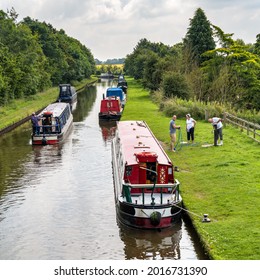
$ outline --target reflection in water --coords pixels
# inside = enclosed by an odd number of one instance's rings
[[[31,124],[26,123],[19,127],[15,129],[15,130],[0,137],[0,197],[3,192],[8,190],[8,188],[12,186],[14,181],[23,176],[27,172],[24,168],[23,164],[30,160],[31,148],[30,144],[29,144],[31,132]]]
[[[129,228],[121,224],[119,225],[120,231],[120,236],[125,245],[124,250],[126,259],[162,259],[180,259],[180,242],[182,235],[182,230],[181,223],[177,224],[170,228],[159,231],[149,230],[141,230]]]
[[[77,97],[77,106],[75,111],[73,111],[73,120],[74,122],[78,122],[83,121],[86,116],[87,118],[88,113],[89,113],[96,99],[97,95],[97,87],[94,85],[90,85],[92,86],[86,87],[82,90],[78,92]]]
[[[116,130],[116,121],[114,121],[108,120],[110,121],[103,120],[99,120],[99,125],[101,129],[103,139],[105,143],[108,142],[109,142],[114,138]]]

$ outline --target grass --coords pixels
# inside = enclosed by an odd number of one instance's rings
[[[29,97],[31,98],[24,99],[26,98],[15,100],[10,104],[4,107],[0,107],[0,131],[6,127],[15,123],[28,116],[33,112],[36,112],[41,109],[47,106],[47,105],[56,101],[59,93],[58,87],[54,87],[42,92],[38,93],[35,95]],[[93,77],[93,78],[83,80],[82,82],[74,86],[77,88],[79,88],[97,79]]]
[[[175,173],[176,178],[181,182],[181,192],[186,209],[197,215],[191,214],[192,221],[207,251],[212,259],[237,260],[260,260],[260,179],[259,175],[260,165],[260,150],[258,144],[235,128],[231,126],[226,126],[223,131],[224,135],[224,145],[216,147],[212,146],[207,148],[201,146],[206,143],[213,143],[212,127],[208,122],[197,120],[195,131],[195,145],[184,145],[175,153],[169,152],[169,137],[168,128],[170,119],[166,117],[158,110],[158,106],[151,102],[149,93],[143,89],[140,84],[128,77],[128,99],[123,116],[121,120],[145,120],[165,149],[174,164],[180,169],[180,173]],[[186,141],[185,124],[185,119],[177,119],[176,123],[182,125],[181,133],[184,141]],[[204,213],[208,213],[211,223],[202,223],[200,218]]]

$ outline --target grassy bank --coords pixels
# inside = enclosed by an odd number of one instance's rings
[[[173,163],[180,168],[180,172],[175,175],[181,182],[181,191],[186,208],[192,212],[191,217],[205,247],[212,259],[239,260],[260,260],[260,179],[259,175],[260,165],[260,149],[259,145],[232,126],[226,126],[223,131],[224,135],[224,145],[217,147],[212,146],[207,148],[201,146],[207,143],[213,143],[212,125],[204,121],[198,121],[195,130],[195,145],[183,145],[175,154],[169,151],[169,119],[159,112],[157,105],[150,101],[149,93],[142,89],[141,85],[132,79],[128,79],[128,99],[122,120],[145,120],[165,148]],[[186,140],[185,125],[185,119],[177,119],[177,124],[182,125],[181,133],[184,141]],[[201,218],[204,213],[210,214],[211,223],[202,223]]]
[[[0,130],[28,116],[33,112],[37,111],[45,107],[49,104],[56,101],[58,96],[59,91],[58,87],[54,87],[42,92],[38,93],[35,95],[27,99],[21,99],[15,100],[9,105],[4,107],[0,107]],[[75,85],[77,89],[98,79],[94,77],[92,78],[83,80],[82,82]]]

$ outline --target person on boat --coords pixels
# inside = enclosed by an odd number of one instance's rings
[[[186,117],[186,126],[187,136],[187,140],[189,143],[191,139],[192,143],[194,143],[194,131],[196,123],[196,121],[192,118],[190,114],[187,114]]]
[[[177,118],[176,114],[175,116],[174,114],[170,122],[170,128],[169,126],[170,133],[170,137],[171,141],[170,146],[171,151],[175,152],[176,136],[176,129],[180,129],[180,124],[178,127],[175,122]]]
[[[44,129],[44,133],[48,133],[47,134],[51,133],[52,124],[51,120],[51,116],[48,115],[44,117],[43,122]]]
[[[34,135],[38,135],[40,131],[40,129],[39,122],[41,118],[37,116],[36,115],[33,111],[31,118],[31,120],[33,128],[33,133]]]
[[[223,145],[223,136],[222,129],[223,125],[222,123],[222,119],[218,117],[212,117],[214,118],[209,118],[208,120],[212,125],[214,129],[214,135],[215,139],[214,140],[215,145],[219,145]],[[220,143],[218,144],[218,140],[220,140]]]

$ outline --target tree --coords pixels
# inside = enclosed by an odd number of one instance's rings
[[[188,99],[190,94],[190,89],[187,81],[184,75],[181,74],[176,72],[169,72],[164,75],[162,83],[162,89],[165,97],[167,98],[171,98],[176,97],[184,99]]]
[[[210,22],[208,21],[204,12],[201,8],[198,8],[195,13],[194,17],[190,21],[190,26],[184,40],[184,47],[186,51],[186,54],[189,54],[189,59],[190,65],[195,64],[199,65],[206,60],[206,56],[202,56],[202,54],[209,50],[215,49],[215,42],[213,38],[213,33]]]
[[[225,34],[218,26],[214,26],[215,34],[218,37],[221,47],[207,52],[206,55],[211,59],[205,61],[202,68],[209,81],[211,82],[211,87],[210,91],[220,98],[230,103],[238,108],[256,109],[260,110],[260,83],[259,79],[260,75],[260,60],[259,56],[249,51],[249,47],[243,44],[239,40],[235,41],[232,38],[232,34]],[[216,100],[216,97],[211,96],[212,100]]]

